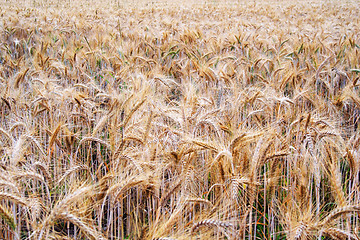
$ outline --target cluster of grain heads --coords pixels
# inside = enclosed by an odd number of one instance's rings
[[[254,239],[359,239],[359,182],[360,156],[358,126],[360,109],[359,74],[359,5],[351,0],[344,3],[320,1],[309,4],[304,2],[223,3],[218,1],[183,4],[158,1],[150,3],[138,0],[131,5],[121,1],[101,3],[85,2],[35,2],[20,7],[6,0],[0,10],[0,239]]]

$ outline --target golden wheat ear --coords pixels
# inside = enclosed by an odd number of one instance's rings
[[[198,231],[200,227],[216,228],[220,230],[221,233],[225,235],[228,239],[230,239],[230,235],[232,231],[229,230],[232,229],[234,227],[232,223],[228,222],[221,221],[209,219],[207,219],[196,223],[195,223],[191,229],[191,231],[193,234],[197,231]]]
[[[94,229],[88,224],[83,221],[78,217],[68,212],[66,212],[64,211],[57,215],[57,217],[70,222],[79,227],[82,232],[91,239],[96,240],[104,240],[106,239],[102,234],[98,232]]]
[[[27,205],[28,207],[28,203],[26,199],[22,197],[20,197],[14,194],[5,192],[0,192],[0,199],[3,200],[7,200],[11,201],[16,204],[21,205],[26,207]]]
[[[358,235],[350,233],[346,231],[336,228],[327,228],[323,230],[322,229],[322,234],[329,237],[333,239],[345,239],[354,240],[358,240],[360,239]]]

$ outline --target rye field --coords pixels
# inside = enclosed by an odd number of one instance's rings
[[[360,17],[360,1],[321,0],[317,1],[242,1],[147,1],[143,0],[123,1],[40,1],[0,1],[0,239],[9,240],[132,239],[147,240],[224,239],[309,240],[313,239],[358,240],[360,233],[360,173]]]

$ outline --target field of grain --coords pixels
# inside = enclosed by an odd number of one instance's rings
[[[232,1],[173,2],[136,0],[130,1],[2,1],[0,8],[0,239],[12,240],[23,239],[142,239],[146,240],[185,239],[343,239],[358,240],[360,232],[360,184],[360,136],[359,132],[360,102],[360,5],[358,1]]]

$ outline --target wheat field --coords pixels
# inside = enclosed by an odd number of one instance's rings
[[[360,136],[359,132],[360,102],[360,5],[358,1],[281,1],[181,1],[176,2],[135,0],[131,1],[22,1],[2,0],[0,8],[0,239],[12,240],[73,239],[135,239],[154,240],[187,239],[283,239],[302,240],[311,239],[358,240],[360,232],[359,214],[360,210]]]

